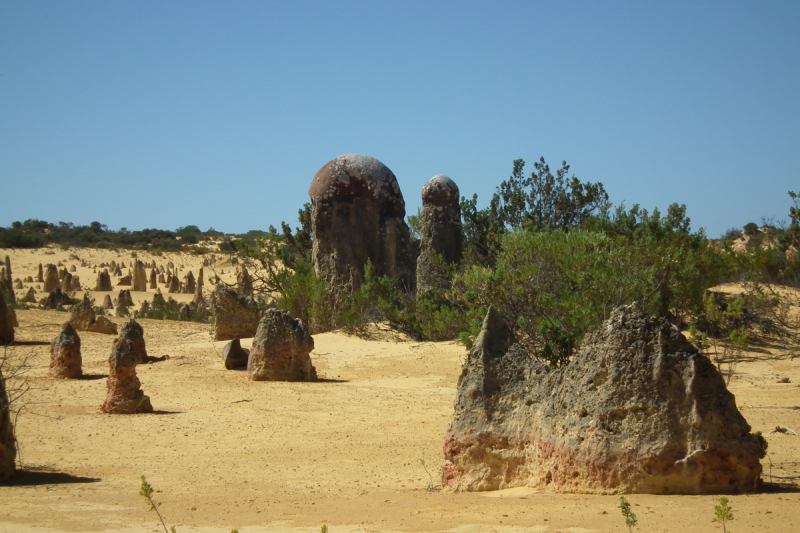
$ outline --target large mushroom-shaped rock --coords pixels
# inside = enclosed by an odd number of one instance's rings
[[[243,369],[247,368],[250,350],[241,347],[240,340],[239,338],[234,338],[223,347],[222,353],[222,357],[225,368],[230,370],[239,369]]]
[[[365,265],[371,261],[376,275],[398,279],[401,287],[407,290],[412,290],[414,270],[409,231],[405,221],[405,204],[395,175],[380,161],[364,155],[348,154],[334,159],[322,167],[313,178],[309,191],[312,203],[313,261],[315,270],[325,276],[332,287],[353,290],[362,284]]]
[[[259,323],[257,333],[253,340],[247,366],[248,378],[253,381],[314,381],[317,377],[309,354],[314,348],[314,342],[301,320],[294,318],[288,311],[273,308],[265,311]]]
[[[5,384],[5,379],[0,368],[0,481],[4,481],[13,476],[15,472],[16,448],[16,441],[11,416],[9,399]],[[0,327],[2,327],[2,318],[0,318]],[[0,328],[0,336],[3,332]]]
[[[241,296],[233,290],[218,286],[215,292],[214,312],[215,316],[215,340],[230,340],[234,338],[249,338],[254,336],[259,326],[259,315],[257,306],[252,297]]]
[[[110,275],[107,268],[102,271],[98,272],[98,274],[94,290],[97,291],[112,291],[113,288]]]
[[[61,283],[60,282],[58,271],[56,266],[52,264],[47,264],[43,288],[43,292],[50,292],[57,288],[60,288]]]
[[[137,260],[133,268],[132,277],[132,290],[134,291],[147,292],[147,276],[145,268],[143,263],[139,260]]]
[[[462,256],[462,229],[458,187],[448,176],[438,175],[430,179],[422,189],[422,200],[420,253],[416,266],[417,282],[417,294],[420,295],[433,288],[448,288],[451,281],[447,265],[460,263]]]
[[[51,346],[51,360],[49,370],[49,375],[56,378],[73,379],[81,377],[82,373],[81,340],[74,327],[70,322],[66,322],[62,327],[61,333],[53,339]]]
[[[532,359],[516,341],[501,317],[490,308],[481,332],[462,369],[453,418],[444,443],[443,486],[452,490],[483,491],[521,486],[542,487],[561,492],[604,493],[706,494],[754,491],[760,484],[759,446],[715,366],[701,354],[668,321],[642,314],[635,305],[615,310],[608,321],[588,336],[578,354],[563,368],[552,371]]]
[[[149,398],[141,389],[141,384],[136,374],[136,366],[142,361],[141,356],[134,348],[132,341],[127,338],[114,343],[112,354],[109,359],[109,377],[107,381],[108,392],[106,400],[102,407],[104,413],[119,414],[149,413],[154,411]]]
[[[5,293],[0,289],[0,344],[4,345],[12,343],[15,339],[15,335],[12,315],[9,313],[9,309],[5,303]],[[2,435],[0,435],[0,440],[2,439]]]

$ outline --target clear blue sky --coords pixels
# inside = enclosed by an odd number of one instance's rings
[[[800,1],[783,2],[411,2],[121,1],[107,2],[3,0],[0,13],[0,225],[30,218],[86,224],[96,220],[113,227],[174,229],[189,224],[235,233],[295,220],[314,173],[330,159],[352,151],[383,161],[397,176],[410,214],[417,211],[422,185],[437,173],[451,176],[464,194],[479,193],[479,205],[486,205],[496,185],[509,176],[515,157],[532,163],[542,155],[555,167],[565,158],[580,180],[603,182],[613,201],[664,209],[672,202],[686,203],[693,228],[705,227],[711,237],[764,216],[787,217],[790,190],[800,190]]]

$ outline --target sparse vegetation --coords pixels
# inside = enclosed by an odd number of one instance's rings
[[[623,516],[625,519],[625,523],[628,528],[629,533],[631,533],[638,522],[635,513],[632,512],[630,503],[626,499],[623,495],[620,499],[619,507]]]
[[[729,501],[727,497],[723,496],[719,498],[719,504],[714,507],[715,515],[713,521],[721,524],[723,529],[723,533],[727,533],[726,524],[730,521],[734,520],[732,509],[729,505]]]
[[[165,533],[176,533],[176,529],[175,526],[171,526],[168,531],[165,521],[159,510],[161,503],[154,500],[153,497],[154,489],[147,481],[143,474],[141,477],[141,485],[139,494],[146,499],[150,506],[150,510],[155,511],[161,523]]]

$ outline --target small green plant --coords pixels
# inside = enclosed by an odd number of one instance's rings
[[[429,478],[429,482],[426,489],[430,492],[438,492],[441,490],[441,486],[435,485],[433,479],[432,475],[428,469],[424,458],[419,460],[420,465],[422,466]]]
[[[635,514],[631,510],[631,506],[624,496],[621,496],[620,499],[619,507],[623,516],[625,519],[626,526],[628,527],[629,533],[633,532],[633,528],[637,525],[637,518]]]
[[[171,526],[169,530],[168,530],[163,518],[157,508],[162,504],[159,502],[155,502],[152,496],[154,492],[153,488],[146,480],[145,476],[141,475],[141,482],[140,495],[146,499],[150,506],[150,510],[156,511],[158,517],[161,522],[164,529],[165,533],[176,533],[175,526]]]
[[[321,528],[321,533],[328,533],[328,529],[327,525],[323,525]]]
[[[723,528],[723,533],[727,533],[726,524],[728,522],[734,520],[732,512],[732,508],[728,505],[729,501],[724,495],[719,500],[719,505],[714,506],[715,516],[712,522],[717,522],[721,524]]]

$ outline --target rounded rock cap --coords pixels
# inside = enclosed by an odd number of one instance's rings
[[[427,182],[422,190],[422,198],[423,204],[444,205],[458,202],[459,198],[459,189],[455,182],[445,175],[436,175]]]
[[[371,157],[359,154],[345,154],[334,159],[323,166],[316,174],[309,189],[309,195],[313,203],[364,196],[373,196],[378,203],[397,202],[404,206],[402,195],[396,177],[389,168],[379,161]]]

